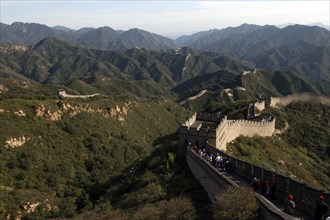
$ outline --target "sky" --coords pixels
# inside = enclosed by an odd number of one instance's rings
[[[184,34],[191,34],[200,31],[210,30],[215,28],[220,29],[230,26],[235,27],[244,23],[262,25],[278,25],[290,23],[299,24],[308,24],[319,22],[329,26],[330,14],[330,4],[328,0],[316,1],[303,1],[295,0],[291,1],[277,0],[259,0],[255,1],[243,0],[206,1],[192,0],[179,1],[153,0],[144,1],[132,0],[112,1],[101,0],[97,1],[85,0],[68,0],[64,1],[56,0],[36,0],[32,1],[26,0],[17,1],[9,0],[0,0],[0,19],[2,23],[9,24],[16,22],[40,23],[49,26],[61,25],[76,30],[83,27],[92,27],[96,28],[106,26],[110,27],[117,30],[127,30],[131,28],[139,28],[154,33],[160,34],[165,36],[174,37]]]

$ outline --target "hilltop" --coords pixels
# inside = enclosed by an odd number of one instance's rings
[[[328,95],[330,85],[323,81],[312,81],[295,72],[287,71],[278,71],[254,69],[253,64],[241,61],[231,57],[209,53],[199,52],[186,47],[177,50],[161,51],[154,51],[138,48],[122,51],[108,51],[89,49],[72,45],[54,38],[46,38],[36,44],[28,47],[22,46],[0,46],[1,57],[0,61],[2,78],[13,77],[46,85],[52,85],[73,90],[79,94],[100,93],[104,95],[125,95],[131,97],[162,97],[183,99],[196,94],[205,89],[215,92],[227,89],[241,88],[241,96],[255,96],[259,94],[266,94],[278,96],[302,92],[310,92]]]
[[[243,24],[237,27],[228,27],[220,30],[216,29],[198,32],[194,34],[186,36],[182,36],[175,40],[170,39],[147,31],[136,28],[125,31],[119,30],[115,30],[110,27],[88,28],[82,28],[79,30],[73,30],[61,27],[49,27],[45,25],[34,23],[30,23],[14,22],[11,26],[0,22],[0,43],[8,45],[21,45],[26,46],[36,44],[44,38],[55,38],[79,47],[112,51],[119,50],[123,51],[134,48],[144,48],[148,50],[173,50],[182,47],[189,47],[199,51],[211,51],[223,55],[229,56],[252,63],[257,68],[276,70],[288,70],[293,71],[312,80],[329,82],[328,72],[329,66],[329,30],[317,26],[295,25],[288,25],[283,28],[279,28],[275,26],[267,25],[262,26],[250,24]]]

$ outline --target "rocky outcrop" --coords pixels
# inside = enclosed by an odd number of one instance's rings
[[[21,117],[25,117],[26,115],[25,111],[24,113],[23,110],[19,110],[19,111],[14,112],[14,114]]]
[[[0,94],[4,92],[7,92],[8,90],[8,88],[2,84],[0,84]]]
[[[22,136],[18,138],[10,138],[6,140],[6,145],[4,147],[8,149],[11,148],[15,148],[20,147],[26,143],[29,139],[29,138],[24,137],[26,136]]]
[[[43,104],[39,104],[36,108],[35,110],[36,116],[45,118],[45,119],[53,121],[57,121],[61,119],[61,112],[59,111],[55,111],[53,112],[49,110],[46,110]]]
[[[136,102],[132,102],[124,103],[122,106],[116,105],[114,107],[105,109],[99,108],[93,108],[87,105],[76,106],[72,106],[71,104],[63,102],[64,101],[60,101],[59,100],[58,105],[62,113],[67,113],[72,117],[76,115],[81,112],[97,113],[101,113],[105,118],[113,118],[118,120],[119,121],[123,122],[125,121],[125,117],[128,113],[131,105],[138,105],[138,103]]]
[[[12,52],[21,51],[23,52],[29,49],[27,48],[29,47],[18,45],[12,45],[8,46],[0,45],[0,52],[7,52],[5,53]]]
[[[14,188],[6,186],[0,184],[0,190],[11,191],[14,189]]]
[[[41,204],[39,202],[33,203],[27,202],[26,204],[21,207],[27,212],[25,213],[31,213],[35,212],[36,208]]]

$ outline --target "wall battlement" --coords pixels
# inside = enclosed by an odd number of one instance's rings
[[[221,115],[219,114],[213,114],[202,112],[197,112],[196,115],[196,120],[203,121],[207,121],[219,123],[222,119]]]
[[[242,125],[246,125],[261,126],[267,126],[273,124],[275,121],[275,119],[274,119],[270,121],[256,121],[240,119],[241,120],[229,120],[228,122],[228,126]]]
[[[196,117],[197,113],[195,113],[181,126],[188,126],[189,127],[196,121]]]
[[[208,137],[212,138],[215,137],[216,133],[216,130],[212,129],[207,129],[201,128],[199,129],[191,127],[190,127],[185,126],[180,129],[180,134],[185,135],[183,134],[190,135],[191,135],[203,137]]]
[[[242,119],[238,120],[228,120],[226,115],[223,117],[219,114],[211,114],[207,113],[197,112],[190,117],[184,124],[179,131],[180,135],[180,148],[183,148],[178,152],[185,153],[185,145],[188,140],[193,141],[195,145],[195,143],[203,143],[208,142],[220,149],[225,151],[227,143],[232,141],[241,135],[251,137],[255,135],[264,136],[272,136],[275,130],[275,118],[272,117],[271,121],[265,120],[258,121],[252,120],[246,120]],[[207,123],[208,122],[216,123],[216,129],[207,129],[200,127],[202,126],[192,127],[195,121],[203,122]]]

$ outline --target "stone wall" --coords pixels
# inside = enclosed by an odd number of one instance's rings
[[[183,157],[184,148],[187,140],[190,140],[192,144],[209,142],[211,145],[215,146],[220,149],[225,151],[227,143],[232,141],[241,135],[251,137],[255,135],[264,136],[272,136],[275,130],[275,117],[270,121],[264,121],[238,120],[228,120],[226,116],[222,117],[218,115],[214,115],[206,113],[201,113],[196,113],[184,123],[179,132],[180,136],[180,143],[179,156]],[[192,128],[191,126],[196,120],[203,121],[208,121],[218,123],[216,130],[210,129],[200,129]]]
[[[183,159],[186,148],[188,141],[193,145],[203,144],[207,142],[213,145],[216,145],[215,138],[216,134],[216,130],[215,130],[198,129],[191,127],[186,126],[182,126],[179,131],[179,149],[178,156]]]
[[[260,115],[258,114],[265,109],[265,101],[262,101],[254,103],[255,111],[256,115]]]
[[[209,121],[218,123],[220,122],[222,118],[220,114],[213,114],[202,112],[197,112],[196,116],[196,120],[205,121]]]
[[[234,182],[225,176],[220,172],[219,172],[211,165],[200,157],[194,153],[188,148],[186,152],[186,161],[189,167],[195,178],[196,178],[207,193],[210,200],[214,202],[216,197],[220,196],[224,191],[230,187],[238,187],[238,185]],[[256,194],[257,201],[262,211],[265,220],[291,220],[296,219],[284,213],[262,196]],[[213,150],[218,151],[214,148]]]
[[[255,135],[264,136],[272,136],[275,130],[275,118],[271,121],[258,122],[247,120],[228,120],[224,129],[224,133],[222,138],[219,138],[217,142],[216,147],[222,150],[226,150],[226,144],[232,141],[241,135],[251,137]]]
[[[65,90],[59,90],[58,93],[60,97],[65,98],[88,98],[96,96],[100,95],[98,93],[89,95],[71,95],[67,94]]]
[[[186,153],[186,161],[190,169],[194,176],[199,182],[205,190],[207,192],[209,199],[210,197],[211,202],[214,202],[216,197],[220,195],[229,187],[238,187],[236,183],[232,182],[231,180],[224,176],[220,173],[212,166],[208,163],[207,163],[197,155],[194,153],[188,148]]]
[[[294,94],[283,97],[271,97],[271,101],[270,106],[272,107],[276,107],[285,106],[289,104],[294,101],[313,102],[318,102],[324,104],[330,105],[330,98],[325,96],[315,94],[307,93],[302,93],[300,94]]]
[[[210,145],[206,145],[207,151],[208,151],[214,154],[218,153],[226,157],[233,162],[233,171],[238,174],[242,177],[249,180],[255,175],[258,179],[267,178],[270,184],[273,180],[277,186],[276,198],[282,202],[287,198],[288,194],[293,194],[298,209],[307,214],[313,216],[317,201],[319,196],[322,195],[324,196],[327,203],[330,204],[330,193],[323,190],[313,188],[303,183],[298,182],[287,177],[276,173],[272,171],[263,168],[244,161],[237,158],[229,155],[222,151]]]
[[[184,126],[190,127],[195,121],[196,119],[196,114],[198,113],[195,113],[187,120],[186,121],[183,125]]]

